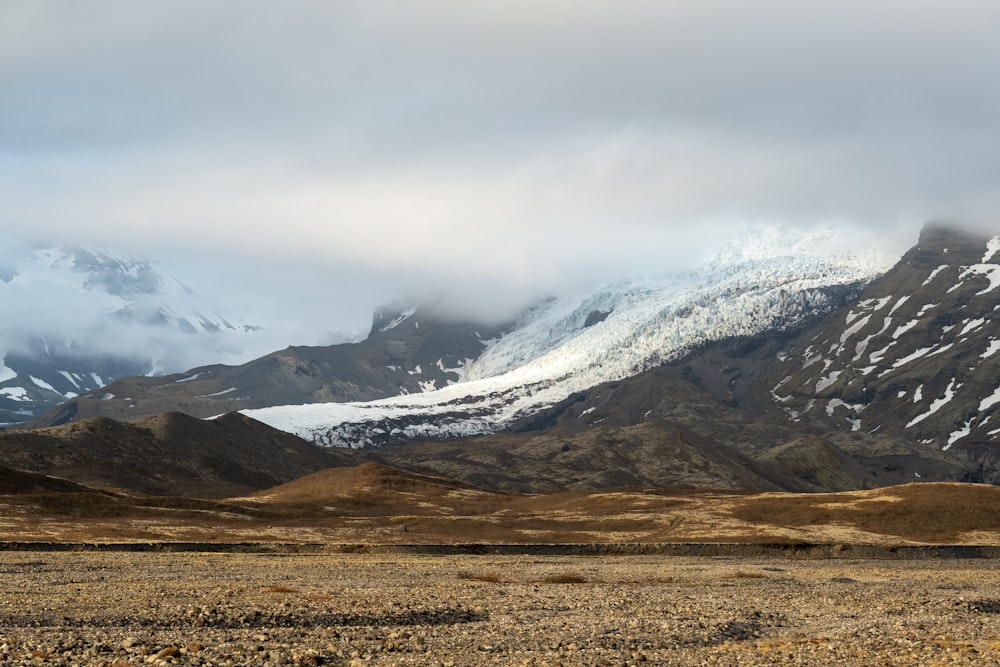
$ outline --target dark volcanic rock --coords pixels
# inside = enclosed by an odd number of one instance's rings
[[[27,425],[34,429],[97,416],[123,420],[133,420],[175,410],[203,418],[243,409],[325,402],[364,401],[443,387],[460,379],[466,360],[476,359],[485,347],[484,341],[498,335],[503,327],[454,321],[428,309],[379,309],[369,337],[362,342],[321,347],[290,347],[239,366],[213,365],[193,369],[185,373],[158,377],[126,377],[95,391],[84,393]]]
[[[239,414],[230,414],[207,422],[175,411],[133,423],[123,423],[105,418],[92,418],[57,427],[0,434],[0,455],[6,463],[22,470],[53,475],[90,486],[121,488],[157,495],[189,495],[205,497],[227,497],[274,486],[332,466],[357,464],[373,457],[362,452],[324,449]]]
[[[858,303],[831,315],[817,329],[782,351],[781,363],[772,373],[766,389],[790,418],[828,429],[887,434],[936,449],[980,449],[998,440],[1000,421],[1000,318],[997,313],[1000,296],[1000,246],[987,237],[935,224],[924,229],[918,245],[908,252],[893,269],[867,288]]]

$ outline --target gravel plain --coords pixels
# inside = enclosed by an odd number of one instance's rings
[[[992,665],[1000,663],[1000,571],[994,559],[884,560],[646,556],[487,556],[475,555],[0,552],[0,664],[21,665],[546,665]]]

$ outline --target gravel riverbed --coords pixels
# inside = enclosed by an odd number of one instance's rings
[[[1000,663],[1000,571],[993,559],[885,560],[818,560],[652,556],[482,556],[466,555],[0,552],[0,664],[23,665],[615,665],[930,665],[941,664],[994,665]]]

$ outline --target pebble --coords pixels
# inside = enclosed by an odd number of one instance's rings
[[[717,665],[1000,664],[1000,575],[990,560],[873,561],[688,558],[662,556],[582,557],[421,556],[342,554],[287,555],[51,552],[42,555],[0,551],[0,665],[101,665],[108,667],[143,664],[340,666],[419,665]],[[478,581],[458,573],[504,572],[503,582]],[[546,584],[572,572],[576,583]]]

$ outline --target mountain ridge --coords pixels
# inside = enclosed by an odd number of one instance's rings
[[[105,416],[124,420],[144,418],[175,409],[203,418],[239,410],[277,404],[329,401],[366,401],[399,394],[427,392],[461,380],[468,362],[486,349],[486,339],[498,336],[506,325],[464,322],[436,312],[433,307],[392,307],[381,308],[374,314],[371,334],[364,341],[326,346],[292,346],[234,367],[221,364],[198,367],[182,373],[152,377],[126,377],[75,398],[26,425],[29,429],[55,425],[93,416]]]
[[[0,301],[9,312],[19,313],[0,326],[0,422],[9,425],[26,422],[74,397],[97,389],[120,377],[149,375],[182,365],[195,349],[217,356],[255,333],[257,326],[235,323],[180,280],[161,271],[156,262],[106,250],[68,245],[35,244],[24,244],[0,254]]]
[[[791,347],[769,379],[771,396],[793,420],[806,420],[828,429],[892,433],[940,449],[981,447],[998,441],[1000,434],[1000,389],[997,379],[1000,375],[1000,318],[998,301],[1000,282],[1000,236],[966,233],[945,225],[928,225],[922,233],[919,242],[884,276],[867,287],[857,304],[835,315],[808,340]]]

